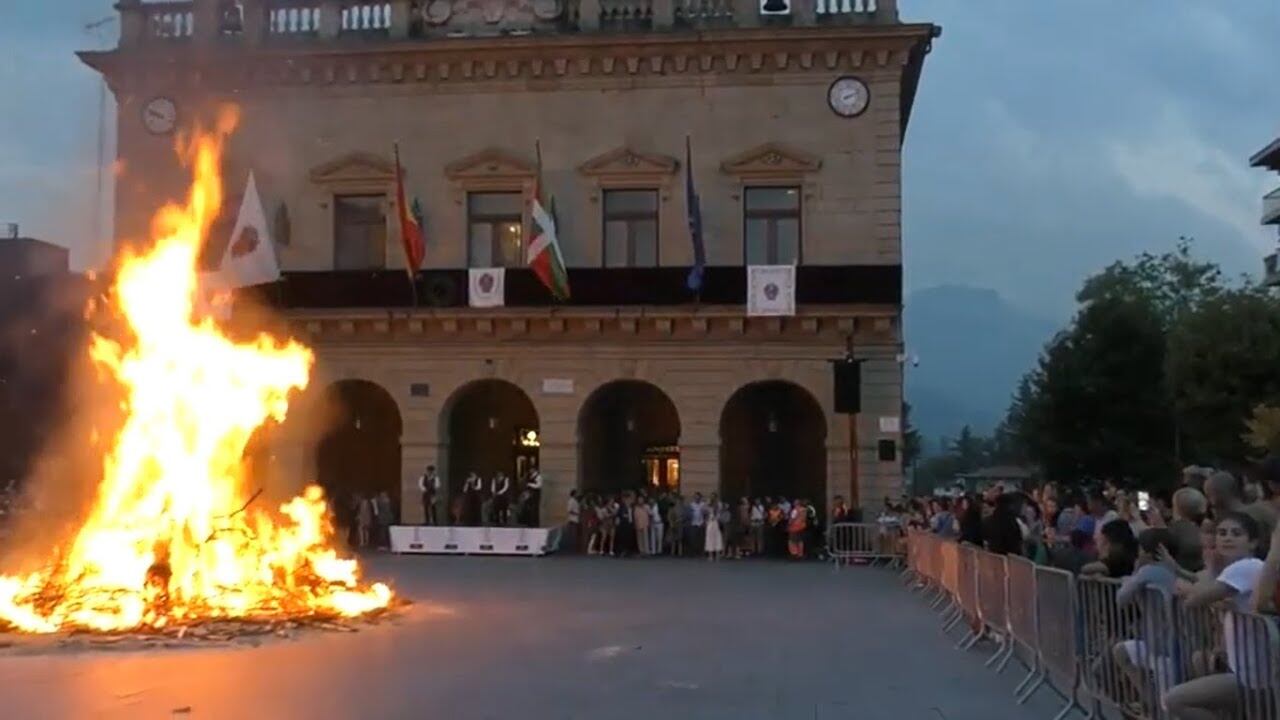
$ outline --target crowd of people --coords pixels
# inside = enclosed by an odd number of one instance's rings
[[[1121,605],[1134,602],[1143,588],[1154,587],[1180,598],[1185,609],[1216,607],[1272,615],[1280,614],[1280,523],[1280,457],[1272,457],[1239,475],[1203,467],[1187,467],[1173,492],[1130,490],[1115,482],[1104,482],[1086,490],[1049,484],[1028,490],[1005,492],[998,485],[980,494],[917,498],[890,509],[885,515],[900,517],[905,527],[917,528],[1006,555],[1018,555],[1086,577],[1105,577],[1123,580],[1117,596]],[[1160,689],[1165,708],[1174,720],[1215,717],[1239,701],[1241,659],[1231,653],[1231,631],[1227,628],[1222,649],[1198,677]],[[1115,661],[1127,676],[1135,678],[1144,673],[1141,647],[1133,639],[1116,645]]]
[[[705,499],[699,491],[688,497],[674,491],[627,491],[615,494],[581,494],[575,489],[568,498],[563,549],[570,552],[616,557],[693,556],[710,560],[767,557],[801,559],[821,557],[824,546],[824,519],[815,504],[807,498],[742,497],[734,501],[723,500],[714,492]],[[850,520],[849,510],[841,497],[834,498],[831,523]]]

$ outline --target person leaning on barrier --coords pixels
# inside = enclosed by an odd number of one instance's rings
[[[1217,574],[1216,578],[1202,581],[1185,591],[1183,605],[1186,610],[1192,611],[1222,603],[1231,611],[1246,613],[1252,608],[1254,592],[1258,584],[1264,564],[1256,555],[1260,536],[1258,525],[1251,516],[1241,512],[1226,512],[1219,518],[1216,528],[1216,562],[1210,566]],[[1223,641],[1230,672],[1206,675],[1183,683],[1169,690],[1163,698],[1171,720],[1215,720],[1220,713],[1234,711],[1242,698],[1241,687],[1258,687],[1253,681],[1257,662],[1248,658],[1247,649],[1260,646],[1262,638],[1247,638],[1249,627],[1237,628],[1235,615],[1227,612],[1223,621]]]
[[[983,537],[987,551],[1001,555],[1022,555],[1024,548],[1024,531],[1018,521],[1017,498],[1008,492],[997,497],[995,501],[995,510],[983,523]]]
[[[971,496],[963,496],[958,500],[959,531],[960,541],[981,547],[983,543],[983,521],[981,504],[980,500]]]
[[[1113,658],[1129,682],[1139,690],[1144,706],[1153,706],[1155,696],[1175,686],[1177,677],[1173,648],[1174,627],[1159,626],[1156,615],[1144,613],[1142,639],[1123,640],[1113,647]],[[1123,608],[1140,601],[1145,590],[1152,587],[1166,597],[1172,597],[1178,584],[1178,569],[1162,559],[1176,556],[1179,550],[1176,537],[1167,528],[1147,529],[1138,536],[1137,570],[1125,579],[1116,597],[1118,607]],[[1156,681],[1156,692],[1152,693],[1148,673],[1154,674]]]
[[[1271,534],[1269,548],[1259,575],[1257,587],[1254,594],[1254,612],[1272,615],[1280,615],[1280,587],[1276,587],[1280,582],[1280,525]]]
[[[1117,579],[1129,576],[1133,572],[1139,549],[1137,540],[1129,523],[1121,519],[1115,519],[1108,522],[1102,526],[1096,540],[1097,544],[1098,559],[1085,565],[1080,571],[1080,575],[1093,576],[1101,576]]]
[[[1049,565],[1058,569],[1064,570],[1074,575],[1079,574],[1084,566],[1088,564],[1093,558],[1090,549],[1092,541],[1091,537],[1084,530],[1072,530],[1067,537],[1067,542],[1055,544],[1049,548]]]

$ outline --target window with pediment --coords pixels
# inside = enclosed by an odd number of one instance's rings
[[[721,172],[736,178],[741,188],[743,255],[744,265],[772,265],[801,264],[803,257],[804,198],[811,176],[821,169],[821,161],[813,155],[774,143],[766,143],[727,159],[721,165]]]
[[[657,267],[660,261],[660,230],[662,209],[679,164],[674,158],[657,154],[640,152],[624,146],[597,156],[579,166],[579,172],[591,182],[591,199],[599,203],[601,215],[601,262],[603,266],[613,268],[636,267]]]

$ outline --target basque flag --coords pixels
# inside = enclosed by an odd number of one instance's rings
[[[700,207],[700,200],[695,188],[692,168],[690,139],[686,135],[686,202],[690,235],[694,253],[694,264],[687,278],[687,285],[690,290],[696,293],[701,291],[706,263],[705,249],[702,234],[702,219]]]

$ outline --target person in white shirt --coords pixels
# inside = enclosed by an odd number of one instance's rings
[[[751,507],[750,514],[750,529],[751,545],[750,552],[754,555],[763,555],[765,550],[764,543],[764,524],[766,516],[766,510],[763,502],[760,498],[756,498]]]
[[[705,540],[706,504],[700,493],[695,492],[693,500],[690,504],[691,517],[686,527],[687,537],[685,542],[688,551],[694,555],[700,555],[703,551]]]
[[[1271,685],[1266,638],[1249,637],[1250,627],[1238,627],[1234,613],[1248,613],[1252,607],[1252,597],[1265,563],[1256,556],[1261,534],[1257,521],[1242,512],[1227,512],[1219,519],[1216,530],[1216,553],[1220,568],[1215,578],[1201,581],[1186,591],[1183,606],[1190,612],[1224,602],[1229,609],[1222,618],[1224,647],[1230,672],[1199,677],[1172,688],[1163,698],[1171,720],[1206,720],[1224,715],[1233,716],[1242,696],[1242,691],[1260,690]]]
[[[501,471],[494,476],[491,482],[490,490],[492,497],[493,508],[492,506],[494,525],[505,528],[509,523],[510,494],[511,486],[509,478]]]
[[[464,506],[465,510],[464,517],[464,523],[469,526],[479,526],[481,519],[481,508],[484,483],[477,473],[471,472],[465,480],[463,488]]]
[[[419,477],[418,482],[424,515],[424,525],[434,525],[438,524],[436,505],[441,486],[441,481],[434,465],[428,465],[424,473]]]
[[[541,496],[543,488],[543,477],[539,469],[533,468],[530,472],[525,486],[529,493],[528,509],[529,525],[535,528],[540,527],[540,518]]]
[[[649,510],[650,518],[649,551],[649,555],[658,555],[662,553],[663,547],[662,539],[664,536],[664,522],[658,500],[655,497],[650,503]]]

